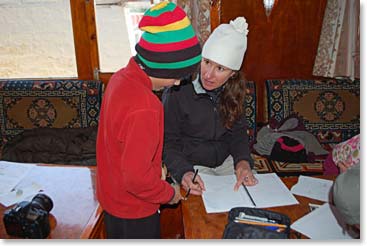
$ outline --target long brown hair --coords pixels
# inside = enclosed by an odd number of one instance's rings
[[[236,73],[228,79],[222,92],[220,97],[219,110],[223,124],[227,129],[231,129],[236,121],[245,113],[245,107],[244,107],[246,91],[245,88],[245,81],[244,77],[240,71],[236,71]]]

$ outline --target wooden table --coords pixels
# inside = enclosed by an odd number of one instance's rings
[[[182,201],[182,210],[184,233],[185,239],[221,239],[223,234],[224,228],[228,221],[228,213],[213,213],[207,214],[201,197],[202,196],[189,196],[188,201]],[[288,215],[290,218],[292,223],[310,212],[308,203],[321,204],[324,202],[313,199],[295,195],[296,198],[300,204],[279,207],[267,208],[267,210],[278,212]],[[289,178],[282,178],[283,181],[289,189],[298,182],[298,177],[293,177]],[[317,176],[317,177],[331,180],[335,180],[335,177],[331,176]],[[296,234],[291,233],[292,238]],[[302,238],[306,238],[303,235]]]
[[[104,236],[102,211],[96,198],[95,189],[95,167],[66,166],[54,165],[37,165],[31,171],[21,182],[18,186],[23,187],[34,182],[42,187],[44,193],[52,199],[54,205],[49,215],[51,231],[48,238],[53,239],[68,239],[91,238],[100,238]],[[9,236],[6,232],[3,221],[3,213],[7,208],[0,204],[0,239],[16,238]]]

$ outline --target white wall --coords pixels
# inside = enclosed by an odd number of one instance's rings
[[[74,45],[71,22],[71,17],[69,4],[69,0],[0,0],[0,28],[1,32],[0,47],[0,78],[49,77],[55,77],[76,76],[76,69]]]
[[[0,79],[5,78],[70,77],[77,77],[77,73],[70,7],[70,0],[0,0],[0,29],[1,33],[0,44]],[[123,7],[122,5],[116,5],[106,6],[96,6],[97,30],[97,36],[99,44],[100,55],[100,62],[102,66],[102,71],[109,72],[113,72],[126,65],[131,55],[131,51],[128,38]],[[114,3],[120,1],[114,0],[97,0],[97,3]]]
[[[129,59],[131,56],[131,52],[129,40],[127,33],[128,33],[127,27],[125,23],[125,14],[123,6],[96,6],[96,12],[97,32],[100,66],[102,72],[114,72],[127,64]]]

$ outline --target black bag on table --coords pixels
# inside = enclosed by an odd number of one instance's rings
[[[256,208],[240,207],[234,207],[229,212],[228,219],[228,223],[225,228],[222,239],[288,239],[290,234],[290,218],[286,215],[279,213]],[[254,225],[242,223],[235,222],[236,217],[240,216],[240,212],[245,212],[247,215],[260,217],[268,219],[274,221],[278,224],[284,225],[287,227],[279,231],[272,229],[268,229],[267,227],[259,225]]]

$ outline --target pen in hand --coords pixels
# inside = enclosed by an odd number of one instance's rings
[[[184,200],[188,200],[187,199],[190,193],[191,189],[192,188],[189,188],[184,198]],[[197,170],[196,168],[195,173],[193,177],[192,182],[195,183],[195,179],[198,173],[198,168]]]

